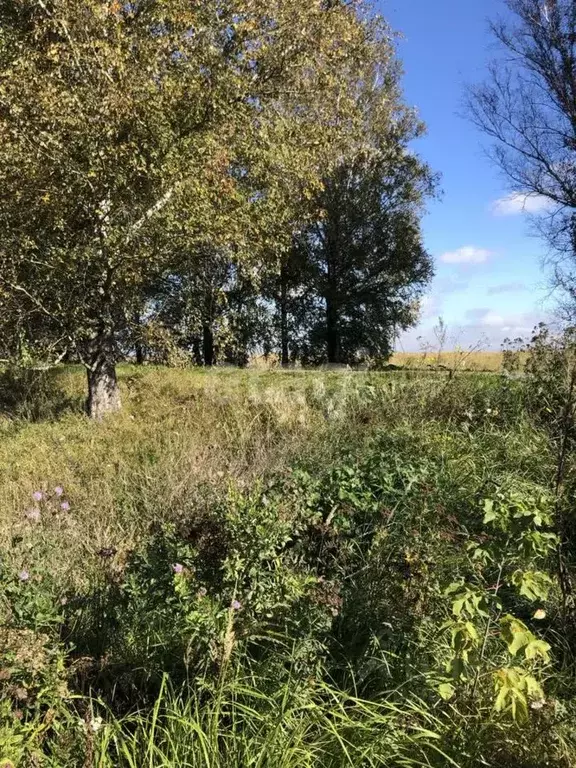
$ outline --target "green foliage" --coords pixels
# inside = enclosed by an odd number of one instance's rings
[[[112,370],[133,330],[133,320],[151,297],[161,304],[158,281],[191,275],[204,254],[224,251],[251,273],[275,263],[275,254],[290,244],[295,224],[317,214],[313,201],[334,158],[365,142],[384,124],[389,135],[406,113],[397,86],[395,55],[388,28],[380,18],[358,10],[355,3],[330,3],[288,0],[209,1],[191,5],[183,0],[137,1],[129,6],[100,0],[62,0],[50,7],[35,0],[9,0],[0,8],[0,129],[5,140],[0,158],[0,181],[4,190],[0,218],[4,236],[0,254],[0,306],[10,350],[21,335],[53,358],[71,351],[92,372],[90,415],[120,408]],[[383,82],[379,121],[366,120],[365,104],[351,84],[377,80]],[[235,307],[237,346],[246,348],[244,313]],[[223,286],[203,286],[203,305]],[[218,313],[214,307],[207,318],[213,323]]]
[[[433,192],[434,182],[430,170],[406,150],[408,142],[420,133],[421,126],[407,114],[392,127],[393,137],[379,136],[369,152],[363,148],[342,163],[326,181],[319,203],[321,217],[297,236],[294,247],[301,266],[302,282],[298,294],[311,300],[316,310],[303,317],[305,337],[302,354],[304,362],[356,363],[389,356],[395,332],[413,325],[418,315],[418,298],[432,276],[432,263],[422,244],[418,220],[425,198]]]
[[[506,605],[521,609],[519,598],[545,603],[554,580],[545,572],[532,569],[536,565],[546,565],[551,552],[557,548],[558,539],[553,533],[539,530],[544,526],[552,526],[553,510],[550,498],[536,488],[521,484],[505,490],[501,489],[491,498],[482,501],[483,524],[494,532],[481,543],[470,541],[467,548],[474,569],[469,573],[473,583],[454,583],[447,588],[445,595],[450,598],[452,611],[457,620],[447,622],[443,629],[450,631],[452,653],[445,667],[454,681],[472,689],[466,694],[471,697],[486,695],[480,680],[490,675],[494,678],[496,686],[495,710],[500,713],[509,712],[514,719],[527,719],[530,702],[544,700],[544,690],[535,675],[539,667],[550,662],[550,644],[537,636],[518,618],[504,611]],[[526,666],[500,667],[497,654],[490,648],[499,640],[505,644],[509,655]],[[438,689],[442,698],[451,698],[459,689],[443,682]],[[512,587],[518,597],[504,589]]]
[[[23,767],[198,765],[420,766],[474,768],[479,757],[492,768],[569,768],[576,754],[569,643],[561,625],[561,596],[556,568],[556,503],[549,485],[555,447],[512,396],[529,382],[456,376],[451,380],[383,374],[216,372],[130,368],[120,372],[127,413],[97,429],[73,414],[56,423],[28,424],[5,434],[2,489],[11,524],[0,526],[3,650],[0,667],[11,671],[2,683],[1,755]],[[40,488],[39,515],[29,513],[30,495]],[[59,499],[69,500],[70,509],[60,510]],[[461,417],[472,406],[474,418]]]

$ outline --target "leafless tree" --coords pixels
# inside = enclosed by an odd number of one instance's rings
[[[493,22],[491,28],[504,54],[491,65],[488,81],[470,91],[468,105],[471,118],[493,142],[492,157],[508,179],[517,205],[523,202],[528,211],[539,208],[542,214],[535,221],[535,225],[550,247],[549,258],[554,286],[562,289],[568,305],[576,315],[576,0],[506,0],[508,12],[505,19]]]

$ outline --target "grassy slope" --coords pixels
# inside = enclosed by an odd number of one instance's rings
[[[546,485],[552,472],[547,441],[523,417],[520,388],[514,381],[499,385],[497,377],[467,376],[450,381],[445,377],[372,373],[233,370],[172,370],[123,366],[119,369],[125,411],[101,424],[90,423],[81,413],[84,379],[80,369],[60,369],[42,409],[44,420],[0,422],[0,543],[10,572],[29,571],[33,588],[50,579],[58,593],[87,593],[102,576],[101,548],[114,547],[119,573],[131,552],[147,541],[153,523],[190,519],[226,498],[230,485],[247,492],[263,477],[288,477],[291,466],[306,464],[318,478],[341,464],[345,453],[367,466],[363,471],[381,478],[388,472],[404,485],[395,516],[386,527],[392,557],[439,558],[432,575],[448,584],[452,568],[460,568],[461,544],[475,518],[476,494],[492,483],[527,481]],[[124,757],[108,758],[98,766],[124,765],[179,766],[248,766],[248,751],[260,766],[442,765],[474,766],[475,730],[492,766],[570,765],[566,762],[513,762],[524,736],[491,722],[490,705],[472,721],[469,735],[460,731],[467,715],[447,732],[445,747],[459,760],[460,740],[472,753],[454,764],[430,750],[418,761],[396,762],[394,749],[405,750],[405,711],[359,709],[359,733],[365,733],[367,762],[345,757],[333,726],[333,717],[356,717],[354,704],[346,704],[338,692],[300,691],[284,731],[264,716],[234,710],[237,693],[232,689],[227,706],[240,735],[231,740],[226,730],[214,729],[221,701],[208,710],[199,698],[167,701],[173,716],[165,725],[160,748],[147,719],[118,725]],[[377,567],[370,580],[358,583],[359,614],[355,619],[353,602],[346,610],[350,626],[363,624],[362,611],[373,611],[375,620],[389,622],[395,601]],[[25,517],[35,491],[49,492],[61,484],[71,511],[61,511],[54,500],[42,508],[42,521],[33,524]],[[247,695],[275,713],[279,698],[295,695],[293,687],[267,696],[257,681]],[[204,760],[194,741],[202,728],[213,757]],[[419,597],[412,605],[410,595],[400,598],[398,611],[407,599],[408,616],[421,610]],[[228,764],[220,751],[224,738],[236,756]],[[375,737],[388,739],[386,727],[401,740],[376,744]],[[69,403],[55,418],[49,417],[59,402]],[[60,757],[49,766],[73,766]],[[343,754],[330,763],[320,754]],[[435,718],[433,709],[424,711],[422,718]],[[142,729],[134,741],[133,727]]]
[[[481,394],[488,382],[468,380],[446,390],[446,379],[376,373],[233,370],[171,370],[125,366],[119,371],[124,407],[123,413],[100,424],[90,423],[82,413],[84,378],[82,369],[60,369],[49,397],[59,402],[62,390],[71,406],[56,418],[32,422],[0,420],[0,546],[7,546],[14,535],[31,532],[24,512],[34,505],[32,493],[64,486],[71,514],[46,514],[35,535],[38,540],[30,553],[18,551],[16,567],[47,568],[71,585],[90,578],[91,565],[98,566],[98,550],[114,545],[121,553],[131,551],[153,522],[180,519],[198,508],[226,495],[230,484],[249,489],[258,478],[287,471],[294,462],[307,458],[323,467],[347,445],[388,424],[435,442],[438,430],[428,419],[436,409],[441,417],[461,421],[483,417],[465,400],[480,393],[481,402],[490,404],[490,394]],[[488,420],[483,452],[465,435],[462,461],[489,462],[488,448],[510,455],[513,466],[539,450],[537,442],[526,445],[523,434],[500,426],[497,416]],[[448,428],[443,439],[452,442],[460,433]]]
[[[168,520],[185,515],[207,496],[224,495],[230,482],[245,488],[269,472],[278,473],[307,454],[321,453],[325,459],[349,438],[355,408],[361,408],[362,393],[370,383],[382,389],[388,380],[385,375],[268,371],[140,369],[121,365],[119,372],[124,408],[121,414],[100,424],[90,423],[82,413],[84,378],[82,369],[60,369],[42,409],[48,416],[38,422],[0,420],[0,506],[4,512],[0,526],[0,545],[6,544],[15,533],[28,526],[23,513],[33,505],[33,491],[50,492],[55,486],[64,486],[73,514],[46,518],[41,528],[46,545],[42,557],[73,579],[75,573],[86,572],[98,549],[112,544],[128,551],[153,520]],[[57,418],[51,418],[51,401],[70,403]],[[57,542],[66,536],[66,552],[62,554]]]

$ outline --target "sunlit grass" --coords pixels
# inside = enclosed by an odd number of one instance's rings
[[[396,352],[392,357],[390,362],[395,365],[418,369],[423,368],[441,366],[457,370],[498,372],[502,370],[503,356],[502,352],[494,351],[480,351],[454,350],[438,352],[431,351],[423,352]]]
[[[470,373],[455,376],[389,372],[165,369],[124,365],[119,368],[124,411],[96,424],[83,415],[84,372],[74,367],[59,370],[34,418],[3,418],[0,422],[0,547],[9,595],[39,601],[34,614],[42,620],[44,601],[52,605],[56,638],[79,696],[60,699],[43,710],[34,733],[22,750],[41,750],[45,768],[267,768],[476,767],[479,749],[491,768],[569,767],[575,751],[571,726],[560,720],[552,745],[544,762],[531,762],[524,734],[493,715],[491,691],[470,710],[466,701],[443,706],[426,672],[445,651],[436,613],[444,585],[462,565],[470,530],[479,524],[478,497],[495,484],[524,480],[547,485],[554,458],[546,437],[525,415],[522,380]],[[213,605],[231,615],[229,591],[218,592],[224,553],[198,548],[186,531],[204,516],[227,534],[215,546],[238,548],[239,590],[259,589],[260,578],[280,579],[287,589],[300,589],[301,570],[322,584],[315,560],[329,562],[334,544],[334,567],[346,572],[341,591],[349,590],[345,625],[332,613],[312,646],[280,595],[279,623],[265,624],[276,608],[256,614],[263,625],[229,621],[207,650],[189,654],[187,616],[194,618],[194,596],[188,614],[164,614],[154,595],[175,599],[171,556],[162,547],[164,529],[175,532],[192,579],[215,558]],[[347,516],[375,515],[379,536],[362,542],[346,533]],[[414,555],[426,590],[417,598],[400,568]],[[243,562],[251,550],[252,536],[265,552],[246,577]],[[321,547],[296,555],[298,538],[311,535]],[[16,720],[0,711],[0,759],[4,726],[11,739]],[[367,613],[374,628],[368,647],[359,630]],[[338,528],[331,533],[327,523],[332,507],[339,512]],[[318,497],[297,474],[320,480]],[[46,712],[58,712],[53,730],[43,725]],[[287,539],[275,539],[274,529],[287,522]],[[529,737],[540,746],[544,737],[535,725]],[[347,570],[362,547],[364,560]],[[27,629],[13,637],[29,645]],[[173,678],[157,690],[168,667]],[[338,649],[345,646],[351,654],[342,660]],[[299,617],[318,608],[312,601]],[[25,514],[37,507],[40,519]]]

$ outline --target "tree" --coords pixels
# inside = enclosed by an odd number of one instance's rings
[[[6,0],[0,6],[0,129],[3,141],[0,163],[2,241],[0,249],[1,312],[11,311],[17,302],[41,325],[46,336],[71,346],[88,371],[88,411],[94,418],[121,407],[115,372],[118,340],[140,310],[143,297],[160,274],[179,271],[176,256],[207,240],[219,245],[233,245],[241,255],[255,253],[264,242],[267,224],[289,211],[294,189],[317,189],[319,166],[329,147],[344,141],[360,118],[341,73],[362,68],[375,57],[389,55],[390,46],[378,23],[362,20],[352,3],[326,3],[307,0],[137,0],[126,5],[113,0]]]
[[[505,59],[491,65],[489,82],[473,89],[470,94],[469,109],[472,119],[494,142],[492,157],[510,183],[513,202],[524,205],[528,211],[534,208],[545,209],[547,214],[536,221],[538,230],[552,247],[552,263],[556,285],[567,290],[573,309],[576,304],[576,129],[576,6],[573,0],[505,0],[510,13],[509,19],[492,23],[492,31],[504,50]]]
[[[405,147],[418,125],[407,121],[405,133],[386,143],[378,150],[359,152],[353,160],[343,162],[327,180],[321,197],[322,217],[299,236],[296,246],[305,256],[315,274],[313,282],[320,307],[316,308],[318,319],[309,332],[309,357],[315,362],[352,363],[368,357],[388,357],[396,333],[412,325],[417,321],[418,299],[433,274],[431,259],[422,245],[419,217],[423,200],[433,191],[434,180],[426,166]]]
[[[211,366],[221,360],[244,364],[252,351],[259,345],[265,345],[269,324],[269,313],[260,295],[259,286],[245,265],[237,261],[229,250],[205,244],[183,261],[179,272],[165,275],[154,287],[146,307],[147,328],[163,327],[178,348],[191,355],[196,365]]]
[[[169,273],[162,278],[155,287],[149,303],[149,315],[153,320],[169,330],[178,346],[191,353],[197,365],[212,366],[215,362],[215,337],[219,337],[226,308],[226,290],[230,284],[233,274],[233,265],[230,253],[225,249],[217,248],[207,243],[197,247],[194,252],[182,261],[183,265],[177,273]]]
[[[265,303],[269,308],[268,331],[264,344],[266,351],[279,353],[279,359],[283,368],[288,367],[299,359],[306,344],[306,337],[309,327],[314,324],[317,313],[317,302],[314,290],[315,272],[303,249],[297,247],[297,236],[293,241],[278,253],[275,269],[269,271],[262,283],[262,290]]]

